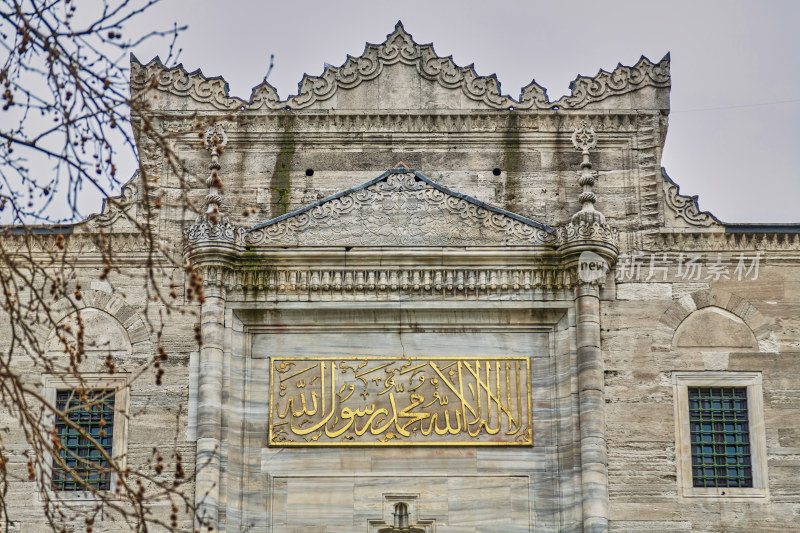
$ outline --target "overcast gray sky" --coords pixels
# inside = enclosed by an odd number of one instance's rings
[[[521,88],[535,78],[553,100],[569,92],[568,84],[578,74],[594,76],[600,68],[611,70],[620,62],[632,66],[642,53],[655,62],[671,51],[672,87],[670,125],[662,164],[684,194],[700,195],[700,207],[729,222],[800,222],[797,203],[800,198],[799,146],[800,140],[800,68],[800,1],[763,0],[756,2],[729,0],[658,1],[638,0],[548,2],[530,1],[376,1],[356,0],[285,2],[165,0],[147,16],[146,23],[158,28],[176,22],[190,26],[177,42],[182,49],[179,59],[189,71],[200,67],[207,76],[223,76],[230,85],[232,95],[246,99],[268,71],[270,53],[276,57],[270,80],[282,98],[295,93],[303,72],[319,76],[325,62],[339,66],[350,55],[360,55],[366,42],[381,43],[399,19],[418,43],[433,42],[439,56],[451,55],[458,66],[473,63],[479,75],[497,74],[504,93],[518,98]],[[149,41],[134,51],[143,63],[168,50],[165,41]]]

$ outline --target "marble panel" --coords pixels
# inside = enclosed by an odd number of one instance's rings
[[[530,487],[529,477],[522,475],[494,476],[465,476],[461,475],[409,477],[400,475],[383,477],[299,476],[274,477],[271,481],[271,531],[323,531],[330,533],[371,532],[370,523],[389,523],[391,507],[387,507],[387,503],[406,502],[410,504],[409,518],[412,523],[435,524],[436,533],[518,533],[532,531],[529,491]]]

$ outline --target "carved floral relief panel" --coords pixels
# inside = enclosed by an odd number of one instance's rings
[[[380,246],[527,245],[542,245],[556,242],[557,238],[552,228],[526,218],[483,204],[472,198],[459,194],[437,185],[418,174],[404,168],[386,173],[379,178],[354,189],[324,200],[303,209],[253,227],[249,230],[247,243],[253,245],[284,245],[307,246],[323,243],[327,246],[346,245]]]

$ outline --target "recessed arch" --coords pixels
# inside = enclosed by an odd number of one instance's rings
[[[762,352],[771,351],[770,335],[771,331],[770,325],[757,308],[746,299],[732,293],[717,289],[709,289],[695,292],[684,296],[676,300],[664,313],[659,321],[653,334],[652,345],[652,351],[672,351],[675,347],[676,333],[687,318],[695,312],[708,309],[707,312],[697,315],[700,319],[698,323],[702,322],[703,318],[716,322],[723,318],[733,319],[733,323],[741,322],[741,326],[748,328],[755,339],[755,343],[750,349],[757,349]],[[739,327],[733,326],[738,333],[741,342],[745,332]],[[714,311],[708,308],[715,308],[719,311]]]
[[[77,342],[78,331],[82,329],[84,352],[88,355],[95,353],[107,353],[119,356],[126,356],[131,354],[131,342],[127,331],[118,320],[106,311],[92,307],[86,307],[68,314],[60,320],[56,327],[51,330],[46,346],[47,355],[56,355],[65,350],[65,343],[75,346]],[[80,311],[80,324],[77,316]]]
[[[695,311],[688,315],[676,330],[673,340],[673,348],[735,349],[757,350],[757,342],[753,333],[744,321],[729,311],[716,306],[710,306]]]
[[[125,333],[132,353],[151,354],[150,331],[145,321],[136,309],[126,303],[122,297],[116,294],[90,289],[81,290],[81,300],[76,300],[72,298],[62,298],[51,307],[51,314],[54,323],[59,324],[70,315],[80,310],[97,310],[91,312],[92,315],[101,316],[98,312],[102,313],[113,319]],[[41,327],[37,335],[42,346],[49,348],[48,341],[53,334],[53,328],[45,327]],[[102,340],[94,344],[101,350]]]

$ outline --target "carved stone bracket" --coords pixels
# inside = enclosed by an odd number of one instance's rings
[[[135,204],[138,199],[138,169],[132,177],[122,188],[120,195],[116,197],[104,199],[100,214],[91,215],[86,221],[98,227],[107,227],[112,225],[121,217]]]
[[[575,284],[605,284],[606,276],[617,260],[619,252],[619,235],[616,229],[607,224],[596,222],[592,224],[582,222],[577,224],[571,223],[558,228],[558,232],[560,244],[559,249],[564,259],[564,268],[569,274],[565,277]]]
[[[361,56],[348,58],[341,67],[327,66],[320,76],[305,75],[299,85],[299,93],[281,101],[274,87],[265,81],[254,88],[249,101],[230,97],[227,83],[220,77],[206,78],[199,69],[189,73],[180,65],[170,68],[165,67],[157,57],[144,66],[132,55],[131,62],[132,77],[131,82],[132,94],[136,95],[149,88],[191,98],[220,110],[268,110],[303,109],[330,98],[340,89],[348,89],[379,76],[384,66],[399,63],[414,66],[422,77],[449,89],[459,89],[470,99],[480,102],[493,109],[580,109],[591,103],[646,87],[670,87],[669,54],[656,64],[643,56],[632,68],[620,64],[613,72],[601,71],[593,78],[580,76],[571,83],[572,94],[550,102],[544,89],[534,81],[523,89],[519,101],[500,93],[500,84],[495,76],[479,76],[471,65],[461,68],[453,62],[451,57],[439,57],[431,44],[418,45],[399,21],[394,30],[382,44],[367,44]]]
[[[667,175],[666,171],[662,168],[662,175],[664,178],[664,195],[668,206],[674,213],[675,218],[680,218],[692,226],[697,226],[706,227],[721,223],[711,212],[699,211],[698,196],[686,196],[680,194],[680,187]]]

